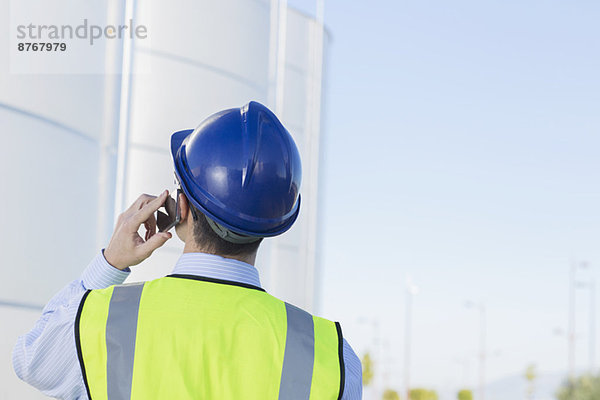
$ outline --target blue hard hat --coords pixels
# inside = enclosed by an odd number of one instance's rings
[[[171,138],[171,150],[175,166],[175,172],[183,191],[190,202],[210,219],[237,234],[253,237],[266,237],[278,235],[288,230],[297,218],[300,206],[301,160],[294,140],[275,115],[264,105],[253,101],[242,107],[224,110],[207,118],[194,130],[185,130],[174,133]]]

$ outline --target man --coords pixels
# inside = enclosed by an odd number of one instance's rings
[[[110,243],[92,262],[79,279],[67,286],[47,304],[41,317],[31,331],[18,339],[13,352],[13,363],[17,376],[50,396],[68,399],[361,399],[361,363],[342,336],[340,325],[309,314],[264,292],[254,265],[257,250],[263,238],[279,235],[291,227],[299,213],[301,169],[299,155],[294,141],[273,113],[259,103],[251,102],[244,107],[222,111],[208,118],[197,129],[177,132],[171,137],[171,147],[179,189],[176,204],[166,191],[158,196],[142,195],[119,217]],[[122,285],[132,266],[140,263],[172,237],[169,232],[156,230],[165,226],[154,214],[162,206],[178,217],[176,232],[186,246],[171,275],[150,282]],[[143,223],[146,229],[145,241],[137,232]]]

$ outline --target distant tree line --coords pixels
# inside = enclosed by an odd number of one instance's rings
[[[410,400],[438,400],[438,395],[434,390],[430,390],[422,388],[416,388],[410,390]],[[397,391],[390,389],[386,389],[383,395],[382,400],[402,400],[402,398]],[[457,392],[457,400],[473,400],[473,395],[471,390],[464,389]]]
[[[600,375],[593,375],[588,374],[572,379],[568,379],[563,383],[556,394],[558,400],[596,400],[600,399]]]

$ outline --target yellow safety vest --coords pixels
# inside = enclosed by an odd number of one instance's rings
[[[339,324],[312,315],[278,299],[251,285],[189,275],[172,275],[149,282],[114,286],[104,289],[87,291],[80,302],[75,325],[76,344],[85,385],[91,400],[205,399],[294,400],[341,399],[344,385],[344,372],[342,334]]]

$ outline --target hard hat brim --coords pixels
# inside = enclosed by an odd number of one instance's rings
[[[176,155],[178,150],[181,146],[183,142],[194,130],[195,129],[188,129],[184,130],[178,131],[172,134],[171,139],[171,151],[173,159],[174,160],[176,159]]]

